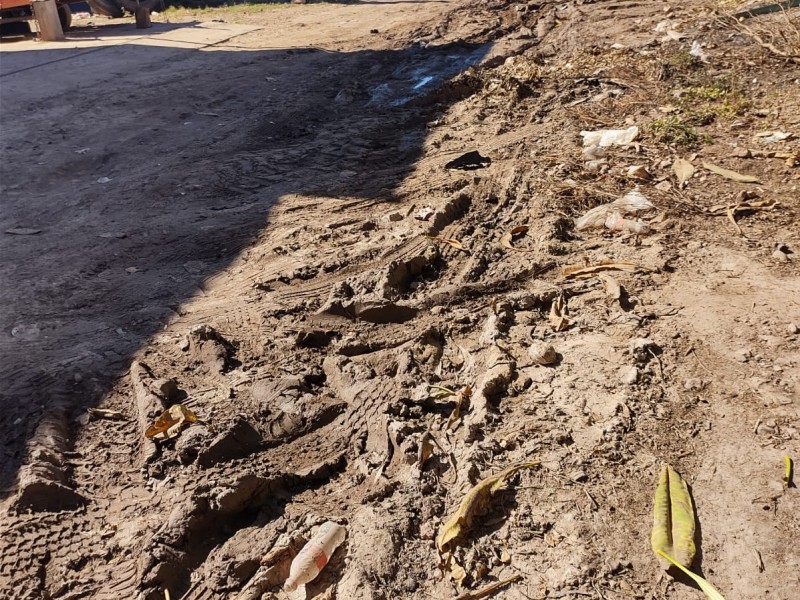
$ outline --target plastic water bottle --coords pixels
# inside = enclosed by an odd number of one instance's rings
[[[346,528],[334,522],[328,521],[321,525],[315,536],[304,546],[291,563],[289,576],[284,585],[284,590],[290,592],[315,579],[328,562],[335,549],[344,542],[346,535]]]

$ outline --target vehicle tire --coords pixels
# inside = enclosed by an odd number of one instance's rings
[[[119,18],[123,16],[124,12],[121,6],[120,6],[113,0],[88,0],[88,3],[94,13],[111,18]]]
[[[57,6],[58,10],[59,19],[61,23],[62,29],[65,33],[71,26],[72,20],[72,13],[68,4],[62,4]]]

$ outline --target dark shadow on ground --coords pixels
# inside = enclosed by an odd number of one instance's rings
[[[487,49],[460,45],[413,47],[395,51],[328,52],[305,48],[236,52],[122,43],[93,49],[38,50],[4,53],[0,87],[2,146],[0,150],[0,233],[16,227],[41,230],[33,235],[0,234],[0,417],[0,499],[13,491],[17,472],[25,460],[26,444],[44,413],[63,405],[73,418],[97,403],[128,366],[132,354],[179,312],[184,301],[202,293],[203,282],[225,268],[268,225],[271,210],[284,194],[301,193],[388,201],[420,156],[428,122],[446,106],[406,101],[430,91],[480,58]],[[180,33],[180,28],[165,26],[152,31]],[[44,111],[51,117],[46,121],[33,118]],[[33,179],[27,166],[40,165]]]

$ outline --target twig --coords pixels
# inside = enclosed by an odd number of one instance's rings
[[[509,578],[488,585],[476,591],[468,591],[458,596],[455,600],[479,600],[487,597],[502,588],[512,583],[522,580],[522,575],[517,574]]]
[[[716,21],[725,27],[731,27],[752,39],[763,48],[768,50],[775,55],[793,62],[800,65],[800,54],[797,54],[779,49],[773,43],[765,41],[760,34],[755,31],[734,18],[730,18],[727,20],[717,16]]]

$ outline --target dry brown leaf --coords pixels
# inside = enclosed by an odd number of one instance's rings
[[[731,170],[726,169],[710,163],[703,162],[703,167],[708,170],[713,172],[727,179],[742,183],[760,183],[757,177],[750,175],[741,174]]]
[[[476,516],[485,512],[494,493],[501,488],[505,481],[515,473],[523,469],[538,466],[534,461],[513,466],[482,480],[472,488],[468,492],[462,500],[457,510],[440,529],[435,541],[439,551],[443,553],[449,553],[451,547],[459,542],[471,527]]]
[[[161,414],[155,422],[146,430],[145,435],[147,438],[163,440],[170,439],[177,436],[185,424],[199,421],[195,413],[181,404],[175,404]]]
[[[655,272],[656,270],[649,267],[628,261],[620,261],[604,260],[592,265],[571,265],[567,266],[562,269],[562,276],[565,278],[585,278],[594,275],[603,271],[614,270],[629,272],[633,272],[640,270]]]
[[[426,236],[429,240],[438,242],[445,243],[457,249],[469,254],[469,250],[458,240],[453,238],[446,238],[434,236]]]
[[[682,185],[692,177],[695,171],[694,166],[687,160],[677,157],[672,166],[672,169],[678,180],[679,185]]]
[[[456,404],[447,423],[445,431],[455,430],[460,422],[463,409],[468,406],[469,400],[472,394],[471,386],[465,386],[456,396]]]
[[[119,411],[108,409],[92,408],[88,408],[87,412],[91,418],[102,418],[112,420],[126,420],[127,418],[124,414]]]
[[[530,249],[523,249],[515,248],[512,244],[512,240],[514,237],[522,235],[528,232],[529,228],[528,226],[518,226],[506,231],[502,236],[500,241],[501,245],[513,251],[522,252],[528,252],[533,251]]]
[[[549,314],[548,319],[554,331],[561,331],[567,329],[572,324],[572,320],[568,316],[566,299],[562,293],[553,300]]]
[[[744,237],[746,237],[744,233],[741,228],[736,221],[735,216],[735,207],[727,209],[727,216],[729,220],[734,226],[738,233]]]

